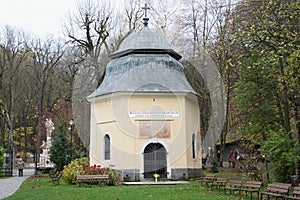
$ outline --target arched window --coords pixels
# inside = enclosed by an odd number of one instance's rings
[[[196,159],[196,140],[195,135],[193,132],[192,139],[192,158],[195,159]]]
[[[110,160],[110,138],[108,134],[107,133],[104,137],[104,160]]]

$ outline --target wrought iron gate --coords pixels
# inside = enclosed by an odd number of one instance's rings
[[[145,147],[144,154],[144,178],[153,178],[153,174],[157,173],[158,174],[159,174],[161,178],[167,178],[167,167],[166,154],[166,150],[162,144],[158,143],[150,143]]]

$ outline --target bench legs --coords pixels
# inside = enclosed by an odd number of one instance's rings
[[[217,187],[215,188],[218,189],[219,195],[220,193],[221,187],[225,187],[225,185],[211,185],[211,192],[213,189],[213,187]]]
[[[276,200],[279,199],[287,199],[283,196],[276,196],[275,198]],[[263,200],[263,196],[261,193],[260,198],[260,200]],[[270,199],[270,195],[266,195],[268,200]]]

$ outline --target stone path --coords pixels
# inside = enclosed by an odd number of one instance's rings
[[[17,170],[14,170],[13,177],[10,178],[0,179],[0,199],[3,199],[15,193],[19,188],[24,181],[30,176],[34,174],[34,170],[32,169],[25,169],[24,172],[24,176],[22,177],[18,177],[17,174]]]
[[[124,185],[172,185],[183,184],[187,184],[190,182],[186,181],[160,181],[156,182],[123,182]]]

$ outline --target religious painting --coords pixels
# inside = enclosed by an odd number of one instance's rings
[[[140,137],[147,138],[155,137],[155,136],[159,138],[170,138],[170,130],[171,124],[170,126],[170,121],[155,120],[155,121],[146,120],[144,121],[139,121]]]

